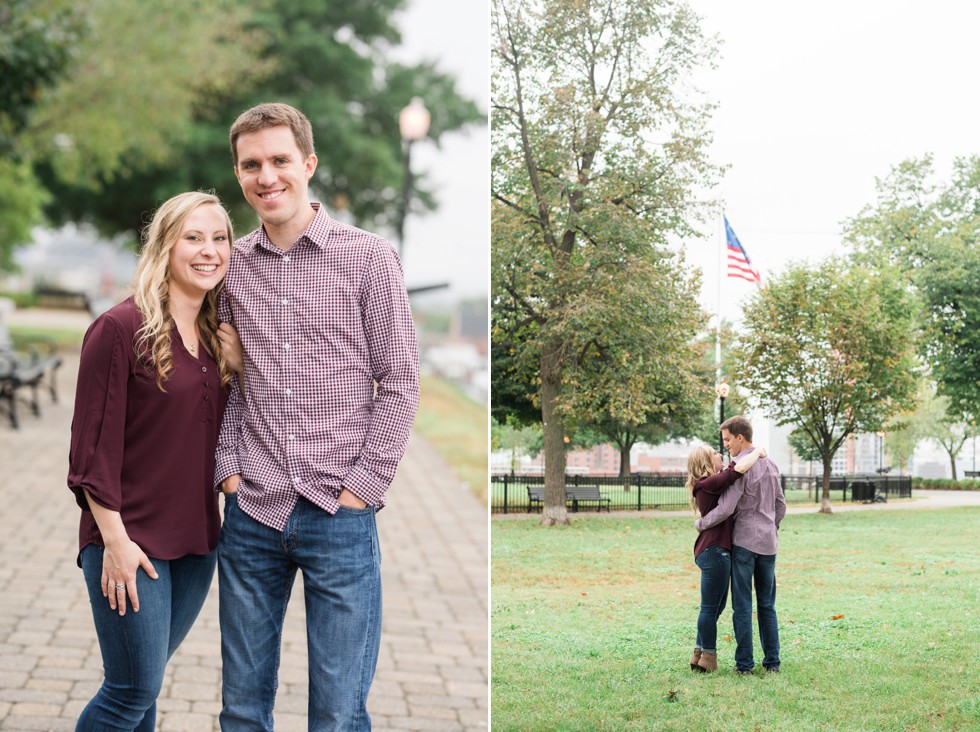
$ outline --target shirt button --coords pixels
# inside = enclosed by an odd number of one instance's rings
[[[281,301],[281,304],[285,306],[286,305],[288,304],[288,300],[287,298],[283,298]]]
[[[207,368],[206,366],[202,366],[202,372],[207,372]]]
[[[296,476],[294,476],[293,479],[292,478],[294,484],[296,484],[300,483],[301,480],[300,477]]]
[[[205,393],[204,396],[204,400],[207,401],[209,400],[209,394]]]
[[[289,343],[285,343],[283,346],[283,349],[287,351],[290,350],[290,346],[291,347]]]
[[[206,387],[209,387],[209,382],[206,380],[204,383],[205,388]]]
[[[295,440],[295,435],[290,434],[289,436],[288,434],[288,439],[291,441]]]
[[[289,263],[290,261],[290,257],[289,255],[285,255],[283,258],[283,260],[285,263]]]
[[[285,393],[287,396],[291,396],[292,392],[293,391],[289,388],[288,387],[285,391]]]

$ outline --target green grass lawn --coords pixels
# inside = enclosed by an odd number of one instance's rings
[[[8,328],[15,346],[19,346],[23,344],[41,342],[50,343],[58,349],[74,349],[80,347],[86,331],[70,328],[55,328],[40,326],[32,326],[16,324]]]
[[[788,515],[782,527],[777,571],[782,673],[764,676],[756,629],[756,675],[747,678],[734,675],[730,606],[719,623],[719,673],[695,674],[688,669],[699,605],[699,571],[693,562],[694,532],[690,515],[675,518],[577,518],[571,527],[543,528],[536,521],[492,521],[492,730],[755,730],[915,731],[980,729],[980,557],[977,547],[980,509],[947,509]]]
[[[486,503],[488,479],[488,418],[486,406],[475,402],[467,397],[451,382],[432,376],[422,376],[422,397],[414,428],[428,440],[481,501]]]

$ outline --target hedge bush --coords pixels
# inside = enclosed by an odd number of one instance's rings
[[[913,477],[913,490],[966,490],[973,491],[980,490],[980,480],[969,479],[959,480],[955,481],[951,479],[929,479]]]

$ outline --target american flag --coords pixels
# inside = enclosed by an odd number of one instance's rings
[[[751,262],[744,248],[738,239],[725,216],[724,221],[727,243],[728,277],[739,278],[761,285],[761,277],[757,269],[753,269]]]

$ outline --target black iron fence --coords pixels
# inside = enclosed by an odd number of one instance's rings
[[[615,476],[566,475],[566,504],[570,510],[617,510],[682,509],[689,507],[685,474],[636,473],[626,478]],[[490,482],[490,504],[492,513],[518,513],[539,511],[543,502],[544,475],[521,475],[512,473],[492,475]],[[912,483],[910,477],[852,475],[831,477],[831,500],[856,501],[885,501],[892,497],[911,497]],[[781,482],[788,501],[797,502],[812,500],[819,503],[822,495],[822,477],[782,475]]]
[[[845,475],[831,477],[829,486],[831,498],[845,501],[884,502],[890,497],[901,498],[912,498],[912,476]],[[781,475],[781,482],[784,493],[791,490],[803,490],[813,494],[815,503],[822,499],[823,480],[822,476],[801,476]]]

